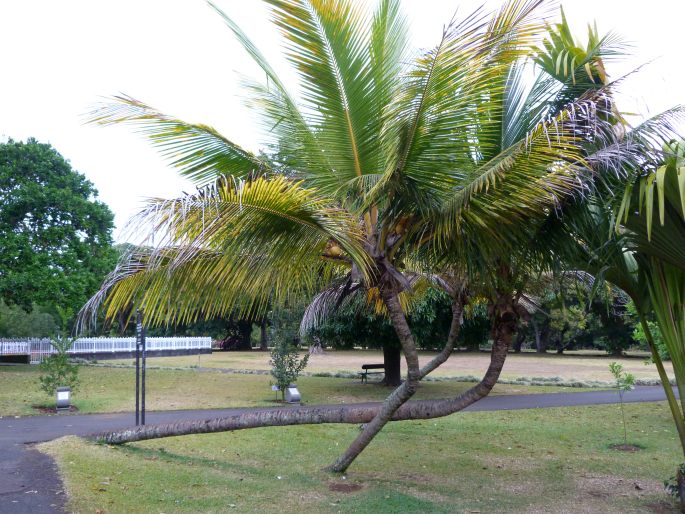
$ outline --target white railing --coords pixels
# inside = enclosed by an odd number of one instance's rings
[[[118,338],[81,338],[76,340],[68,351],[69,354],[84,355],[102,353],[118,353],[135,352],[135,337],[120,337]],[[30,363],[39,363],[48,355],[56,352],[49,339],[0,339],[0,355],[30,355]],[[212,342],[211,337],[147,337],[146,342],[146,351],[201,350],[211,350]]]

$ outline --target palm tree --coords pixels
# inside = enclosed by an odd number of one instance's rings
[[[685,238],[685,162],[685,144],[668,141],[682,125],[684,109],[680,106],[645,122],[628,133],[621,143],[625,159],[622,163],[628,173],[620,183],[596,190],[589,201],[569,206],[563,216],[551,221],[546,235],[541,236],[541,240],[557,249],[556,260],[568,268],[585,271],[595,277],[600,285],[605,281],[619,287],[633,301],[666,394],[667,400],[685,457],[685,410],[683,402],[685,389]],[[680,402],[674,393],[669,378],[646,320],[649,313],[654,313],[672,361]],[[678,472],[680,486],[685,487],[682,474]],[[615,193],[622,188],[626,191],[622,196]],[[681,508],[685,508],[685,500],[681,497]],[[667,140],[662,149],[660,143]]]
[[[410,57],[406,23],[397,0],[381,0],[371,16],[351,0],[264,0],[271,8],[271,19],[284,37],[287,58],[300,76],[301,96],[294,98],[257,48],[230,18],[210,3],[266,75],[266,83],[245,81],[255,113],[261,115],[267,136],[267,152],[253,155],[209,127],[172,118],[131,97],[121,96],[93,113],[92,120],[100,124],[129,123],[137,126],[182,174],[196,183],[199,192],[173,200],[153,200],[134,223],[148,228],[154,239],[121,262],[83,312],[95,312],[103,302],[110,318],[134,301],[144,311],[147,324],[171,323],[224,315],[237,307],[251,310],[337,284],[342,291],[359,288],[381,303],[397,333],[408,368],[406,379],[379,408],[335,409],[309,408],[286,412],[259,413],[195,425],[159,427],[105,437],[110,442],[257,426],[328,422],[367,423],[358,437],[331,469],[343,471],[389,420],[428,418],[454,413],[489,393],[499,376],[520,314],[518,303],[531,253],[527,248],[546,219],[567,201],[591,190],[596,173],[586,160],[586,141],[602,139],[611,127],[613,108],[610,93],[593,79],[601,66],[600,51],[575,61],[575,75],[561,82],[543,71],[532,89],[525,83],[532,57],[550,11],[544,0],[510,0],[492,15],[481,10],[447,25],[436,47]],[[422,369],[402,305],[412,292],[412,276],[454,271],[472,283],[484,283],[492,303],[493,343],[490,366],[480,383],[455,399],[408,403],[423,377],[447,359],[455,342],[466,294],[463,282],[452,283],[454,321],[444,350]],[[566,93],[585,71],[589,80],[582,92]]]

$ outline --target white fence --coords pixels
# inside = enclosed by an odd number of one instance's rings
[[[82,355],[105,353],[123,353],[135,351],[135,337],[121,337],[119,338],[81,338],[76,340],[68,351],[69,354]],[[30,355],[30,363],[40,363],[47,356],[56,352],[49,339],[0,339],[0,355]],[[201,350],[211,350],[212,342],[211,337],[147,337],[146,342],[146,351]]]

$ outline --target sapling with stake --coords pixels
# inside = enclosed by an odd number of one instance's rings
[[[614,377],[615,381],[615,385],[618,391],[619,395],[622,417],[624,433],[624,445],[627,446],[627,433],[623,398],[624,392],[634,389],[635,377],[632,373],[625,372],[622,365],[616,362],[611,362],[609,366],[610,371]]]

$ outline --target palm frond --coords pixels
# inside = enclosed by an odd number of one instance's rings
[[[266,84],[247,78],[243,79],[243,85],[249,94],[248,101],[251,107],[255,107],[254,111],[261,119],[266,138],[265,142],[270,143],[276,158],[280,156],[288,156],[288,162],[284,163],[287,168],[297,170],[303,179],[313,175],[326,175],[330,173],[331,167],[313,129],[308,123],[296,101],[265,57],[243,30],[223,11],[212,2],[208,1],[209,5],[217,12],[242,46],[255,62],[264,72],[267,79]],[[340,186],[337,180],[333,188],[327,188],[329,192],[334,191]]]
[[[392,117],[384,132],[384,148],[392,148],[393,159],[387,165],[383,179],[377,183],[368,201],[392,195],[424,212],[435,207],[445,193],[453,188],[464,178],[464,174],[478,163],[483,153],[487,154],[499,146],[504,93],[510,68],[524,56],[542,28],[540,1],[510,1],[491,18],[481,8],[460,21],[455,20],[444,29],[440,44],[420,57],[409,71],[401,91],[392,107]]]
[[[374,139],[368,132],[369,123],[375,113],[368,94],[373,82],[370,78],[370,54],[368,46],[370,28],[362,10],[348,0],[265,0],[272,8],[273,19],[285,38],[288,58],[300,75],[303,91],[304,109],[312,120],[312,124],[318,128],[319,140],[333,171],[345,182],[351,178],[372,171],[374,154],[371,145]]]
[[[162,113],[146,104],[131,97],[122,95],[113,97],[112,102],[103,104],[88,115],[89,123],[108,125],[124,123],[136,126],[141,133],[148,138],[173,167],[177,168],[180,174],[191,180],[198,186],[203,186],[212,182],[222,175],[231,175],[247,178],[261,175],[271,170],[271,165],[266,159],[254,155],[227,139],[210,126],[188,123]]]
[[[591,190],[593,172],[585,159],[583,144],[590,137],[600,137],[601,132],[609,129],[601,126],[602,111],[610,109],[611,99],[597,91],[590,97],[570,105],[556,117],[538,124],[525,140],[518,142],[478,168],[472,173],[469,181],[464,184],[444,206],[436,234],[441,238],[445,238],[461,224],[471,225],[487,239],[501,240],[502,235],[513,235],[512,226],[517,225],[525,230],[526,226],[523,220],[543,219],[552,210],[558,209],[566,198],[585,195]]]
[[[108,317],[137,299],[149,320],[155,323],[163,323],[192,320],[201,314],[205,316],[225,314],[233,304],[248,305],[264,305],[268,298],[280,300],[302,287],[313,291],[313,284],[337,267],[355,265],[363,278],[369,265],[357,219],[325,199],[282,177],[270,179],[259,178],[249,182],[223,179],[195,194],[172,200],[153,200],[137,219],[136,224],[148,228],[154,246],[129,258],[104,285],[93,305],[106,298]],[[332,240],[339,249],[333,257],[326,255]]]

